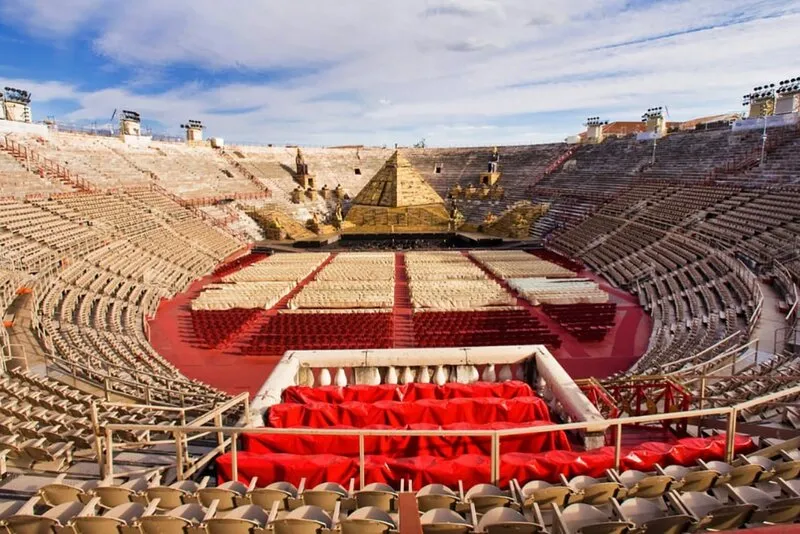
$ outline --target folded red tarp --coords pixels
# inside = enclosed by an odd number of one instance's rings
[[[447,383],[443,385],[413,383],[404,385],[353,385],[345,387],[329,386],[316,387],[294,386],[286,388],[282,395],[282,402],[302,404],[312,402],[339,403],[354,401],[371,403],[379,401],[414,401],[424,399],[436,399],[445,400],[457,398],[469,398],[492,397],[509,399],[513,398],[535,396],[529,384],[519,381],[505,381],[496,383],[488,382],[480,382],[469,384]]]
[[[284,403],[270,407],[266,417],[267,426],[278,428],[300,427],[323,428],[340,425],[362,428],[369,425],[386,425],[397,427],[420,423],[443,425],[458,423],[485,424],[493,422],[504,422],[521,424],[537,421],[550,421],[546,403],[539,397],[520,397],[512,399],[488,398],[456,398],[447,400],[425,399],[412,402],[390,401],[379,401],[371,403],[350,401],[337,404],[314,402],[303,404]]]
[[[467,488],[490,480],[490,457],[486,455],[465,454],[455,458],[445,459],[429,456],[406,458],[393,458],[373,454],[365,457],[366,483],[383,482],[398,488],[401,480],[410,479],[415,489],[430,483],[442,483],[454,488],[460,479]],[[351,478],[358,478],[358,458],[329,455],[260,454],[248,452],[238,452],[239,481],[247,483],[257,475],[259,487],[275,481],[287,481],[297,485],[301,478],[306,478],[306,488],[324,482],[337,482],[346,486]],[[612,446],[588,452],[550,451],[536,454],[510,453],[501,455],[500,486],[507,486],[511,479],[516,478],[523,484],[531,480],[544,480],[557,483],[560,473],[569,478],[579,475],[603,477],[606,470],[614,467],[614,451]],[[708,446],[701,446],[697,438],[690,438],[671,445],[668,454],[657,454],[662,466],[675,464],[693,465],[698,458],[721,460],[724,456],[724,435],[712,438],[701,438]],[[663,447],[644,444],[622,452],[621,469],[652,469],[656,457],[650,457],[646,465],[640,459]],[[217,458],[217,468],[219,483],[231,479],[231,455],[228,453]],[[737,454],[750,452],[754,447],[751,438],[737,435],[734,448]]]
[[[464,454],[491,455],[491,438],[479,436],[430,437],[426,436],[366,436],[364,440],[365,454],[386,456],[392,458],[423,456],[434,456],[442,458],[449,458]],[[358,436],[293,435],[277,434],[246,434],[242,435],[244,451],[263,454],[274,453],[285,453],[314,455],[325,454],[354,457],[359,455]],[[554,450],[570,450],[570,444],[564,431],[558,431],[530,435],[510,436],[501,440],[501,453],[521,452],[532,453]],[[516,423],[493,423],[481,425],[465,423],[456,423],[440,427],[444,430],[494,430],[521,427]],[[400,428],[383,425],[368,425],[367,429],[408,430],[438,430],[440,426],[427,424],[415,424]],[[523,425],[532,427],[552,424],[548,422],[536,422]],[[338,426],[334,428],[353,428]]]

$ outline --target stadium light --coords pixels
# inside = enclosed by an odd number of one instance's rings
[[[649,120],[654,120],[658,121],[663,120],[664,115],[663,114],[664,107],[661,106],[649,108],[642,116],[642,122],[646,124]],[[651,165],[654,165],[656,160],[657,141],[658,133],[658,126],[659,122],[656,122],[653,139],[653,150],[651,160]]]
[[[598,116],[593,117],[589,117],[583,125],[589,127],[596,126],[603,126],[609,124],[609,120],[603,120]]]
[[[7,102],[18,103],[24,105],[29,105],[31,101],[31,93],[28,91],[12,87],[4,87],[3,100]]]

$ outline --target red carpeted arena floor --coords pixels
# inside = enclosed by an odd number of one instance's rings
[[[250,257],[228,259],[229,267],[221,267],[213,274],[196,281],[183,293],[161,303],[154,318],[149,322],[150,342],[156,350],[191,378],[202,380],[234,395],[246,391],[254,396],[280,359],[280,355],[242,354],[242,346],[276,313],[274,309],[259,312],[259,316],[237,332],[233,343],[224,349],[211,349],[198,342],[198,336],[194,329],[191,313],[191,301],[198,296],[204,286],[219,281],[222,274],[229,274],[260,258]],[[561,347],[550,349],[570,374],[576,378],[592,376],[602,377],[627,368],[645,352],[652,327],[652,320],[639,305],[636,297],[614,288],[588,270],[581,270],[580,276],[594,279],[610,294],[610,301],[617,304],[614,326],[602,341],[589,342],[578,340],[538,308],[531,306],[521,298],[517,303],[526,308],[528,312],[561,338]],[[408,346],[407,333],[394,331],[395,346]],[[410,312],[410,303],[404,301],[395,305],[394,315]],[[276,307],[278,308],[289,299],[285,298]],[[401,310],[397,307],[408,306],[409,310]],[[313,273],[297,290],[313,277]]]

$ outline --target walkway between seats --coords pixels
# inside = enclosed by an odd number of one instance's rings
[[[393,347],[398,348],[414,347],[413,315],[413,309],[411,303],[407,272],[403,254],[399,252],[395,252],[395,279],[394,294],[393,317]]]
[[[264,326],[274,317],[277,315],[279,310],[286,309],[289,301],[304,289],[306,285],[315,279],[318,274],[334,259],[337,253],[331,253],[322,263],[285,295],[271,308],[262,313],[237,334],[232,346],[238,351],[244,346],[248,346],[251,342],[254,335],[261,331]]]
[[[771,285],[759,281],[759,286],[763,294],[764,298],[761,315],[754,333],[753,338],[759,339],[758,348],[759,352],[775,353],[783,350],[783,345],[782,338],[778,340],[777,347],[775,340],[775,331],[786,327],[785,315],[778,309],[782,301]]]

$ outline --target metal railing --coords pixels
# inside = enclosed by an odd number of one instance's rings
[[[693,410],[604,420],[600,422],[578,422],[499,430],[406,430],[360,429],[263,428],[247,428],[218,426],[208,427],[196,425],[217,418],[215,414],[185,426],[113,424],[104,426],[105,445],[103,471],[105,476],[113,476],[114,431],[155,432],[172,434],[177,449],[176,470],[178,479],[184,479],[197,471],[192,465],[188,470],[184,464],[185,442],[191,434],[216,434],[218,442],[215,452],[226,452],[226,443],[230,444],[232,480],[238,480],[238,439],[242,433],[257,435],[270,435],[352,437],[358,437],[360,488],[366,485],[366,462],[365,437],[483,437],[491,440],[491,480],[486,482],[496,483],[500,480],[502,439],[514,436],[531,436],[543,433],[565,431],[583,431],[587,433],[604,433],[609,430],[613,431],[614,454],[614,466],[618,470],[622,459],[623,427],[677,420],[698,420],[709,417],[726,418],[726,435],[725,460],[730,462],[734,459],[737,416],[742,410],[773,402],[789,396],[800,394],[800,385],[759,398],[726,407],[697,409]]]

